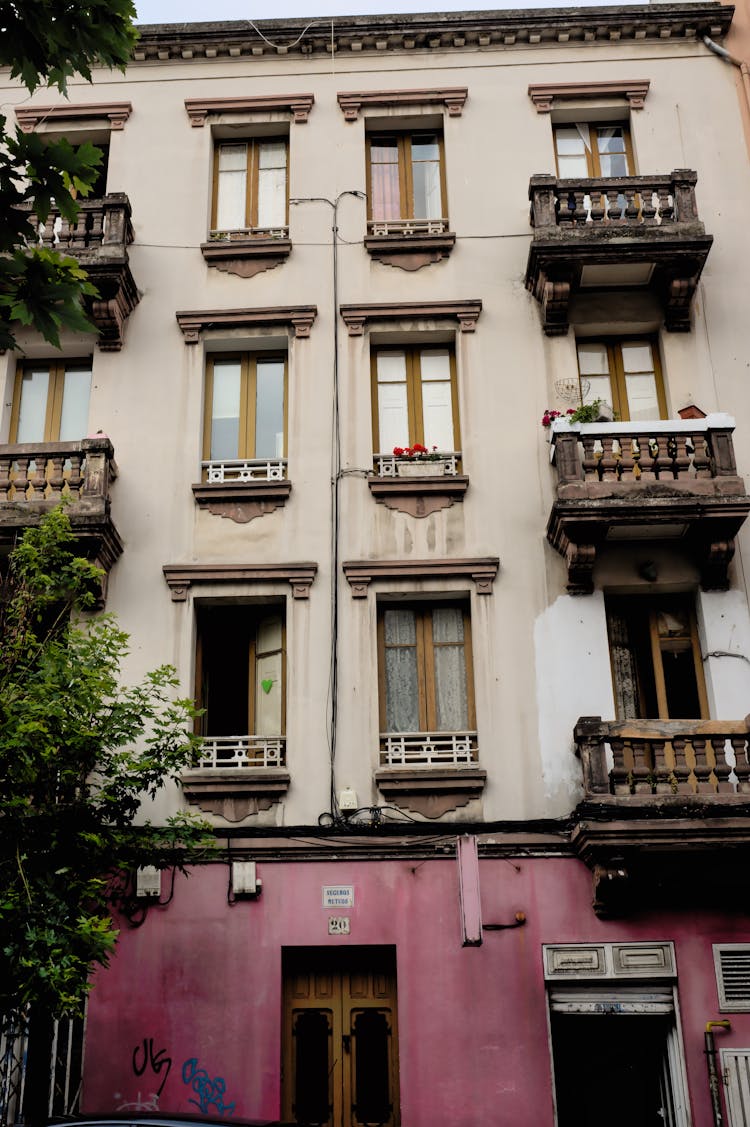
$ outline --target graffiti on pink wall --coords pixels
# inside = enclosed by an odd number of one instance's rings
[[[154,1038],[145,1037],[132,1050],[131,1065],[133,1075],[140,1085],[135,1093],[125,1097],[120,1091],[113,1094],[117,1111],[142,1111],[151,1112],[160,1110],[160,1100],[172,1070],[172,1059],[166,1048],[156,1049]],[[207,1069],[201,1066],[198,1057],[189,1057],[183,1063],[179,1078],[188,1091],[188,1102],[196,1107],[201,1114],[208,1114],[229,1118],[235,1110],[235,1102],[225,1102],[227,1087],[224,1077],[217,1075],[212,1077]]]

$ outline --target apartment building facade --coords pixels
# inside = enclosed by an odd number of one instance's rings
[[[725,43],[734,9],[714,2],[609,8],[145,26],[126,75],[96,72],[93,84],[72,82],[68,102],[3,83],[20,128],[102,144],[107,158],[99,194],[83,203],[76,229],[51,222],[39,235],[84,261],[101,293],[89,310],[98,332],[65,339],[60,353],[21,329],[17,354],[1,357],[0,531],[7,541],[64,492],[83,545],[106,569],[105,601],[133,638],[127,677],[169,660],[203,711],[197,764],[143,813],[154,821],[188,805],[216,827],[218,856],[189,874],[135,874],[113,965],[94,977],[85,1040],[81,1108],[276,1117],[334,1127],[666,1123],[676,1127],[750,1123],[750,939],[744,886],[750,836],[748,530],[750,328],[746,313],[750,173],[734,73],[703,42]],[[565,421],[583,403],[594,421]]]

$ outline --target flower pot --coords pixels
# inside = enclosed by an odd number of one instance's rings
[[[440,477],[444,476],[445,470],[445,464],[443,460],[433,461],[409,460],[409,461],[397,461],[397,475],[401,477]]]

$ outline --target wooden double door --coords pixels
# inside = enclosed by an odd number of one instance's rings
[[[323,1127],[400,1127],[399,1107],[395,948],[362,947],[358,948],[309,948],[284,951],[283,1116],[291,1121]]]

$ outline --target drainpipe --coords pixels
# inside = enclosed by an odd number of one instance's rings
[[[722,1109],[720,1090],[720,1080],[716,1060],[716,1053],[713,1029],[717,1028],[729,1031],[731,1027],[729,1020],[710,1021],[706,1024],[704,1036],[710,1092],[712,1107],[714,1127],[723,1127],[725,1122]]]
[[[707,36],[703,36],[703,42],[712,52],[725,61],[738,68],[741,76],[744,97],[745,109],[750,117],[750,68],[747,63],[735,57],[723,47],[718,44]]]

